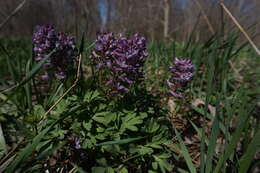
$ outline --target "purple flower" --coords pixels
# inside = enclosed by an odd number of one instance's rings
[[[53,25],[44,25],[42,26],[37,26],[33,35],[33,41],[34,47],[33,49],[36,55],[34,59],[38,61],[42,60],[45,56],[49,54],[54,50],[56,51],[51,55],[46,64],[44,64],[45,72],[44,76],[45,75],[43,79],[49,79],[45,76],[52,77],[56,77],[60,79],[62,79],[66,78],[68,74],[72,69],[74,66],[74,62],[76,61],[77,53],[76,45],[74,37],[69,36],[64,33],[58,32],[56,32]],[[48,74],[45,73],[47,72]]]
[[[75,149],[81,149],[81,143],[80,145],[81,142],[79,137],[75,137],[74,140],[75,145]]]
[[[167,85],[169,86],[170,90],[171,91],[169,91],[171,95],[177,98],[183,98],[182,92],[184,92],[188,87],[188,85],[191,81],[193,77],[194,73],[194,66],[192,63],[191,59],[182,59],[176,58],[174,59],[174,63],[170,68],[170,72],[172,73],[172,77],[171,78],[167,80]]]
[[[108,75],[106,84],[111,87],[110,93],[115,94],[121,94],[129,92],[131,85],[136,82],[141,80],[145,75],[142,69],[144,65],[145,59],[148,55],[146,48],[146,42],[145,38],[137,34],[135,34],[132,38],[128,39],[120,34],[117,38],[113,33],[104,33],[98,35],[96,42],[96,46],[91,56],[93,62],[95,63],[98,70],[103,70],[108,71],[109,75]]]

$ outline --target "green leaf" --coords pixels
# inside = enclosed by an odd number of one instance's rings
[[[208,150],[206,164],[206,173],[210,173],[212,170],[212,162],[214,155],[215,149],[217,142],[219,131],[219,122],[220,122],[219,118],[219,114],[217,113],[215,116],[213,123],[213,125],[210,139],[208,147]],[[219,102],[218,100],[217,109],[218,110],[219,108]]]
[[[107,160],[104,158],[99,158],[101,159],[97,159],[97,163],[102,166],[106,167],[108,164],[107,165]]]
[[[33,165],[33,166],[28,168],[27,170],[23,170],[23,172],[28,173],[42,172],[40,171],[43,169],[43,165],[41,164],[35,164],[37,165]]]
[[[106,169],[106,173],[115,173],[114,169],[111,167],[107,167]]]
[[[110,167],[93,167],[91,170],[92,173],[115,173],[114,169]]]
[[[106,126],[112,121],[114,121],[116,118],[116,114],[111,112],[98,112],[100,113],[96,113],[92,118],[93,120]]]
[[[237,128],[232,136],[232,138],[229,144],[227,145],[225,150],[223,154],[220,156],[219,161],[218,161],[213,173],[218,173],[222,167],[222,166],[226,161],[231,154],[233,153],[235,148],[241,137],[243,133],[244,128],[247,123],[249,114],[244,107],[245,105],[245,103],[240,107],[239,112],[238,119],[237,117],[238,123]]]
[[[100,127],[99,127],[95,129],[98,131],[96,132],[101,133],[103,132],[107,129]]]
[[[12,98],[22,86],[32,79],[36,73],[40,70],[44,63],[45,64],[49,58],[55,51],[54,49],[51,53],[44,57],[41,61],[36,64],[28,74],[26,74],[26,76],[16,87],[15,91],[12,92],[3,103],[0,104],[0,107],[5,104],[8,100]]]
[[[148,114],[145,112],[141,112],[139,116],[143,119],[144,119],[148,117]]]
[[[23,162],[27,160],[32,153],[33,152],[44,137],[52,128],[54,126],[60,121],[64,119],[66,117],[64,116],[54,122],[46,128],[43,130],[33,139],[32,143],[27,144],[25,148],[20,151],[17,156],[12,162],[6,169],[6,173],[13,173],[16,168]]]
[[[154,143],[150,143],[146,144],[146,146],[156,149],[160,149],[164,148],[161,146],[162,142],[156,142]]]
[[[103,133],[101,133],[95,136],[95,138],[99,140],[105,140],[107,136],[107,134]]]
[[[155,160],[158,164],[159,168],[160,168],[161,172],[165,173],[166,171],[169,172],[173,169],[173,166],[172,165],[168,163],[166,159],[161,159],[161,158],[154,155],[153,156]]]
[[[59,98],[59,97],[62,93],[64,88],[63,87],[64,84],[62,83],[57,87],[58,88],[54,90],[49,97],[46,103],[47,106],[50,106],[56,102]]]
[[[192,106],[191,106],[193,110],[194,110],[202,115],[205,115],[203,109],[198,107]],[[225,133],[226,133],[227,130],[226,129],[225,125],[221,122],[219,122],[219,126],[222,132]],[[214,116],[208,113],[206,113],[206,117],[204,118],[207,118],[212,121],[214,121]],[[194,127],[196,126],[192,126],[196,129],[196,131],[199,130],[200,132],[199,133],[202,137],[202,131],[197,128],[197,129]],[[206,138],[205,140],[207,140]]]
[[[177,168],[177,171],[180,173],[189,173],[189,172],[180,168]]]
[[[90,131],[92,126],[92,120],[88,121],[90,122],[85,122],[85,120],[82,124],[83,126],[86,131]]]
[[[196,131],[199,137],[202,138],[202,130],[195,125],[190,119],[189,121],[193,127]],[[208,138],[204,137],[205,142],[208,146],[209,143]]]
[[[196,169],[192,162],[191,158],[187,149],[184,142],[180,136],[179,132],[178,132],[176,128],[175,131],[177,137],[180,144],[181,150],[182,155],[183,155],[187,165],[191,173],[197,173]]]
[[[147,136],[143,137],[130,138],[118,140],[105,142],[97,144],[95,145],[98,146],[108,145],[112,145],[119,144],[117,145],[124,144],[138,141],[142,139],[147,138]]]
[[[3,155],[7,154],[7,147],[5,139],[2,128],[1,123],[0,124],[0,157],[1,159]]]
[[[49,140],[44,141],[39,143],[35,149],[38,153],[39,152],[41,148],[47,145],[49,146],[51,142],[50,138]]]
[[[85,43],[84,45],[85,41],[85,35],[84,32],[81,38],[80,46],[79,50],[79,54],[82,54],[84,49]]]
[[[40,152],[40,153],[35,160],[39,160],[43,158],[47,158],[45,157],[49,156],[55,152],[59,149],[63,147],[63,146],[67,143],[63,141],[56,144],[52,145],[51,145],[43,151]]]
[[[160,127],[160,126],[156,120],[153,119],[155,118],[152,118],[148,120],[145,126],[145,131],[148,133],[153,133],[157,131]]]
[[[159,155],[157,155],[158,158],[165,159],[169,159],[172,155],[168,153],[163,153]]]
[[[28,158],[32,153],[40,142],[43,137],[44,137],[47,132],[49,132],[53,125],[50,126],[46,128],[34,138],[32,143],[27,144],[27,145],[18,155],[15,159],[10,166],[7,167],[6,172],[6,173],[10,173],[14,172],[14,171],[16,168],[17,167],[24,161],[28,159]]]
[[[158,168],[158,162],[152,162],[152,168],[155,170],[159,169]]]
[[[84,149],[91,149],[94,145],[91,141],[90,139],[85,139],[82,146]]]
[[[16,156],[16,154],[14,155],[7,160],[5,162],[0,165],[0,171],[1,173],[4,172],[4,171],[10,164],[14,159]]]
[[[27,101],[27,103],[29,107],[30,110],[32,107],[32,91],[30,82],[27,82],[25,85],[25,89]],[[28,74],[30,70],[31,60],[30,58],[26,65],[26,74]]]
[[[123,167],[123,168],[119,170],[119,173],[128,173],[128,172],[127,168]]]
[[[36,104],[37,105],[33,105],[33,116],[35,117],[34,120],[35,118],[37,122],[42,119],[44,114],[45,114],[45,112],[44,108],[40,105]]]
[[[96,90],[94,91],[90,91],[85,94],[84,97],[83,101],[89,103],[99,98],[100,93]]]
[[[61,100],[58,105],[57,105],[55,110],[55,114],[58,115],[62,114],[67,111],[70,104],[69,100],[68,99],[64,100],[66,99],[62,100]]]
[[[254,137],[253,138],[251,142],[248,146],[246,151],[243,155],[239,161],[239,167],[240,165],[239,172],[240,173],[246,173],[248,170],[256,153],[257,153],[257,149],[258,151],[260,147],[260,130],[258,130],[258,131]]]
[[[106,168],[102,167],[92,167],[91,172],[94,173],[106,173]]]
[[[122,118],[122,124],[120,130],[120,131],[124,131],[124,129],[128,129],[132,131],[138,131],[138,127],[137,129],[136,125],[144,123],[143,122],[142,117],[136,115],[136,113],[128,113],[127,116]]]
[[[152,170],[148,170],[148,173],[157,173],[157,172]]]
[[[148,147],[142,146],[138,146],[137,151],[139,154],[144,155],[149,154],[149,155],[153,153],[153,149]]]

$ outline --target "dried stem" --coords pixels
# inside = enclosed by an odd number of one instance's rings
[[[228,9],[223,2],[220,2],[220,4],[221,6],[228,15],[239,29],[244,35],[254,49],[258,55],[260,55],[260,51],[257,47],[256,45],[250,37],[242,26],[241,26],[237,20]]]
[[[77,84],[79,79],[80,73],[80,68],[82,56],[80,53],[79,60],[77,70],[76,79],[71,87],[57,100],[49,109],[44,115],[43,118],[43,120],[47,118],[47,116],[57,105],[74,87],[76,87]]]
[[[0,31],[5,25],[6,24],[7,24],[10,19],[17,14],[18,11],[19,13],[19,9],[20,11],[25,4],[26,2],[26,0],[23,0],[15,9],[4,21],[0,24]]]
[[[202,7],[198,0],[194,0],[196,4],[199,8],[200,9],[205,20],[208,26],[210,31],[211,31],[212,34],[215,34],[215,30],[213,28],[212,24],[211,24],[209,19],[206,13]]]

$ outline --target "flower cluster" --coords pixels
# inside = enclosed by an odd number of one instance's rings
[[[170,67],[170,72],[172,73],[172,77],[168,80],[167,79],[167,83],[170,88],[170,94],[175,97],[178,98],[183,98],[182,92],[184,92],[188,87],[189,82],[192,80],[194,73],[194,65],[193,65],[191,60],[189,59],[183,59],[175,58],[173,66]]]
[[[146,42],[145,38],[140,36],[141,35],[135,34],[130,40],[121,35],[115,37],[113,33],[102,33],[104,34],[99,34],[95,44],[97,44],[93,52],[91,57],[93,61],[97,66],[98,70],[105,70],[109,72],[109,75],[107,79],[107,84],[112,88],[110,92],[111,94],[126,93],[128,92],[131,86],[134,82],[138,81],[144,77],[144,73],[142,68],[144,65],[145,59],[148,55],[146,48]]]
[[[77,55],[77,51],[74,37],[69,36],[61,32],[56,32],[53,26],[51,25],[44,25],[42,26],[37,26],[35,30],[35,32],[33,36],[34,51],[36,56],[35,55],[35,60],[38,61],[42,60],[45,56],[49,54],[54,50],[55,50],[53,54],[51,55],[46,64],[44,64],[45,72],[42,76],[43,79],[47,79],[54,76],[60,79],[63,79],[67,77],[68,73],[74,65]]]

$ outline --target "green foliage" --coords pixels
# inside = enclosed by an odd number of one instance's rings
[[[170,135],[168,126],[157,121],[164,118],[167,123],[166,117],[163,117],[162,110],[158,107],[157,111],[142,112],[138,111],[139,107],[148,107],[147,111],[151,105],[139,105],[134,109],[130,110],[126,110],[122,104],[118,107],[118,103],[122,103],[122,100],[111,101],[105,100],[97,90],[87,92],[82,99],[74,100],[70,105],[79,104],[81,108],[77,110],[77,113],[73,115],[73,122],[69,121],[62,126],[67,127],[70,125],[69,131],[72,136],[79,136],[82,143],[82,149],[88,153],[93,153],[95,150],[95,155],[91,162],[95,163],[95,167],[91,168],[92,172],[99,171],[108,172],[115,171],[123,166],[122,171],[132,171],[140,169],[147,170],[156,171],[160,170],[164,172],[171,169],[167,160],[173,156],[162,147],[162,143],[170,140]],[[151,167],[152,163],[146,164],[147,160],[150,160],[159,165],[156,169]],[[100,164],[100,159],[110,164]],[[150,97],[153,104],[157,103],[151,99],[155,99],[156,98]],[[163,157],[163,152],[169,157]],[[85,169],[85,165],[79,165]],[[150,110],[155,108],[150,107]]]
[[[186,43],[150,43],[149,48],[149,56],[146,63],[147,78],[127,94],[121,97],[106,95],[105,87],[100,85],[100,80],[88,58],[93,44],[87,45],[82,37],[79,49],[83,56],[83,62],[80,72],[80,78],[75,88],[61,100],[45,119],[45,113],[66,91],[74,83],[74,77],[63,82],[52,79],[41,86],[37,86],[35,82],[39,82],[37,74],[47,57],[42,62],[35,64],[31,61],[30,44],[19,42],[7,42],[1,41],[0,55],[1,69],[0,77],[1,89],[18,84],[17,89],[0,93],[0,121],[2,130],[0,152],[0,172],[53,172],[63,169],[68,172],[84,172],[109,173],[118,172],[122,173],[143,172],[153,173],[162,172],[224,172],[244,172],[251,171],[259,164],[255,156],[259,149],[259,141],[260,137],[257,110],[258,95],[257,82],[259,59],[244,42],[238,45],[238,34],[234,33],[224,40],[222,36],[216,35],[205,42],[196,42],[191,39]],[[173,99],[168,97],[165,81],[168,77],[168,68],[174,56],[185,57],[191,57],[196,66],[196,77],[189,92],[191,96],[181,101],[172,100],[176,105],[172,114],[168,110],[167,101]],[[200,152],[200,165],[195,164],[190,145],[186,140],[189,135],[199,137]],[[181,115],[180,123],[186,124],[181,130],[177,125],[171,123],[171,119]],[[199,99],[205,102],[198,106],[190,104],[191,100]],[[215,108],[215,114],[208,110],[209,105]],[[248,64],[239,61],[251,58]],[[224,140],[223,144],[218,143],[219,139]],[[219,144],[224,150],[218,150]],[[236,71],[237,66],[242,71]],[[243,82],[239,82],[242,75]],[[189,128],[189,132],[185,131]]]

